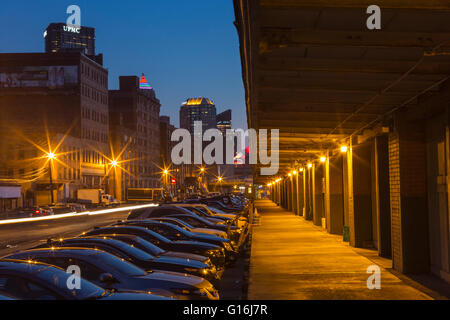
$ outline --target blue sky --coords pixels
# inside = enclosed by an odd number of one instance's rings
[[[154,88],[162,104],[161,115],[169,115],[174,125],[179,126],[179,106],[188,97],[204,96],[214,100],[218,113],[230,107],[233,111],[233,127],[238,128],[246,127],[245,101],[241,73],[238,38],[236,30],[233,24],[234,16],[232,0],[148,0],[122,1],[86,0],[42,0],[36,1],[26,0],[20,1],[2,0],[0,8],[0,52],[44,52],[43,31],[50,22],[65,22],[67,18],[66,9],[71,3],[81,7],[81,25],[96,27],[96,51],[104,54],[104,66],[109,69],[109,89],[118,89],[118,75],[140,75],[145,72],[147,80]]]

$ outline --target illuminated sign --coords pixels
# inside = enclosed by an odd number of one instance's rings
[[[81,28],[79,27],[69,25],[65,25],[64,27],[63,25],[63,30],[66,32],[78,33],[79,35]]]
[[[139,82],[139,88],[143,90],[151,90],[152,88],[148,83],[143,73],[142,75]]]

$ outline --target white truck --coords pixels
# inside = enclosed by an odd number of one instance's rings
[[[79,202],[94,204],[98,204],[104,206],[115,205],[119,205],[120,201],[116,199],[112,196],[103,192],[103,190],[99,189],[79,189],[77,193],[77,197]]]

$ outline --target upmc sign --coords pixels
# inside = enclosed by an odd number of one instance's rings
[[[63,30],[66,32],[80,33],[81,28],[79,27],[67,25],[65,25],[64,27],[63,25]]]

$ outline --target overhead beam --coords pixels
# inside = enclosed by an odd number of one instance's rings
[[[422,56],[418,55],[416,60],[404,60],[400,58],[396,60],[380,59],[326,59],[295,57],[278,57],[260,56],[258,63],[259,69],[263,72],[267,70],[284,71],[321,71],[333,73],[349,73],[353,73],[362,77],[366,77],[368,73],[379,73],[386,74],[386,77],[399,77],[405,72],[413,67]],[[438,56],[430,56],[413,71],[411,76],[416,75],[420,76],[427,75],[435,75],[440,78],[450,72],[450,62],[442,59]]]
[[[352,0],[338,0],[340,1],[332,0],[261,0],[259,3],[261,7],[290,7],[294,8],[305,7],[338,8],[366,8],[369,6],[374,4],[374,0],[360,0],[356,1]],[[450,10],[450,3],[442,0],[377,0],[376,4],[383,8],[413,9],[434,10]]]

